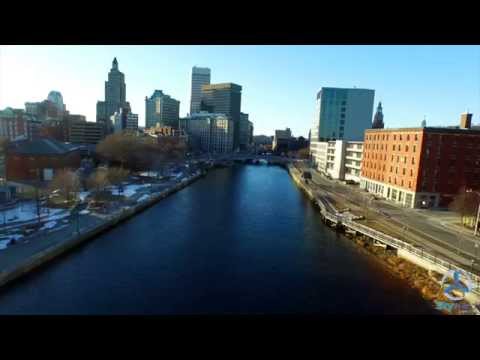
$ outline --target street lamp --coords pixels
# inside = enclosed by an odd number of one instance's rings
[[[478,226],[480,218],[480,202],[478,208],[477,213],[475,225],[474,236],[476,236],[478,231]],[[472,191],[472,189],[469,189],[465,191],[468,193],[473,193],[480,197],[480,193],[476,191]]]

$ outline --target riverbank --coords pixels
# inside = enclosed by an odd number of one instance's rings
[[[144,200],[134,205],[127,208],[123,208],[99,221],[94,226],[83,232],[72,234],[39,250],[37,245],[33,242],[22,244],[21,252],[17,252],[19,255],[12,261],[0,263],[0,270],[0,287],[1,287],[17,279],[46,264],[71,250],[88,241],[124,222],[157,203],[161,200],[179,191],[205,175],[205,172],[200,172],[196,174],[185,178],[174,185],[158,193],[154,193]],[[2,253],[2,256],[8,256],[8,253]]]
[[[397,277],[407,282],[413,288],[417,289],[423,298],[430,302],[438,308],[437,304],[448,303],[449,301],[443,294],[441,290],[441,282],[444,272],[437,267],[425,263],[422,259],[416,258],[412,261],[409,261],[416,255],[401,253],[395,249],[389,247],[363,235],[359,235],[354,231],[349,231],[347,228],[346,235],[353,240],[362,249],[363,253],[371,255],[381,262],[384,267]],[[318,196],[309,186],[307,181],[302,179],[297,169],[293,166],[288,166],[287,170],[294,182],[316,205],[323,206],[322,201],[319,201]],[[455,305],[466,305],[472,307],[471,314],[479,314],[473,308],[480,300],[477,295],[469,294],[463,304],[456,303]],[[443,313],[455,314],[466,313],[448,311],[443,308]],[[329,202],[328,206],[331,207],[334,213],[338,214]],[[332,224],[336,228],[338,224]]]

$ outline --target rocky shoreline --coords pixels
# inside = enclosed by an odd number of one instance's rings
[[[380,246],[376,246],[371,242],[356,236],[353,239],[363,253],[371,256],[377,260],[391,273],[398,278],[407,282],[409,286],[419,291],[422,297],[429,302],[442,314],[449,315],[455,315],[466,314],[463,309],[471,307],[466,301],[455,302],[455,307],[451,306],[450,312],[446,306],[439,310],[436,305],[436,302],[443,302],[447,304],[452,302],[446,298],[441,290],[441,282],[443,275],[433,271],[429,271],[406,260],[399,257],[392,251]],[[346,236],[352,238],[351,234]]]
[[[362,253],[373,257],[377,260],[392,274],[402,280],[406,281],[409,286],[419,291],[422,297],[430,303],[439,313],[447,315],[475,314],[469,303],[463,300],[455,303],[446,298],[441,290],[441,282],[443,275],[434,271],[429,271],[409,261],[398,256],[394,250],[387,250],[385,246],[379,246],[375,245],[373,240],[369,239],[346,232],[345,235],[355,241]],[[315,201],[315,196],[307,184],[303,182],[295,172],[290,165],[287,170],[295,182],[308,196],[313,201]]]

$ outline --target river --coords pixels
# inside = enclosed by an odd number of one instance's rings
[[[434,314],[434,310],[416,291],[389,273],[373,258],[360,252],[352,241],[326,227],[321,221],[318,212],[294,184],[285,169],[275,166],[253,165],[236,165],[230,168],[213,170],[205,177],[96,239],[5,288],[0,291],[0,314]]]

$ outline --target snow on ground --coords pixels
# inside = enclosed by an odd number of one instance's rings
[[[119,191],[118,187],[111,191],[112,195],[122,195],[128,197],[130,197],[134,195],[138,190],[143,189],[144,189],[151,186],[151,184],[133,184],[125,186],[124,185],[123,192],[119,192]]]
[[[43,230],[50,229],[55,227],[57,223],[56,221],[49,221],[45,223],[39,230]]]
[[[139,174],[140,176],[151,177],[156,177],[160,174],[158,172],[154,171],[145,171],[147,172],[142,172]]]
[[[82,202],[85,201],[86,197],[90,194],[90,191],[84,191],[79,193],[79,197]]]
[[[146,200],[150,198],[151,197],[147,194],[145,194],[141,196],[137,201],[137,202],[141,202]]]
[[[7,236],[7,238],[0,241],[0,250],[2,250],[6,249],[8,244],[11,240],[15,240],[16,241],[22,238],[24,236],[20,234],[15,234]]]
[[[37,210],[35,202],[25,202],[17,204],[14,208],[3,211],[0,212],[0,217],[2,224],[6,219],[6,223],[14,222],[19,221],[27,221],[32,220],[37,218]],[[64,209],[42,208],[41,211],[41,217],[49,216],[49,217],[58,217],[61,213],[66,211]]]

